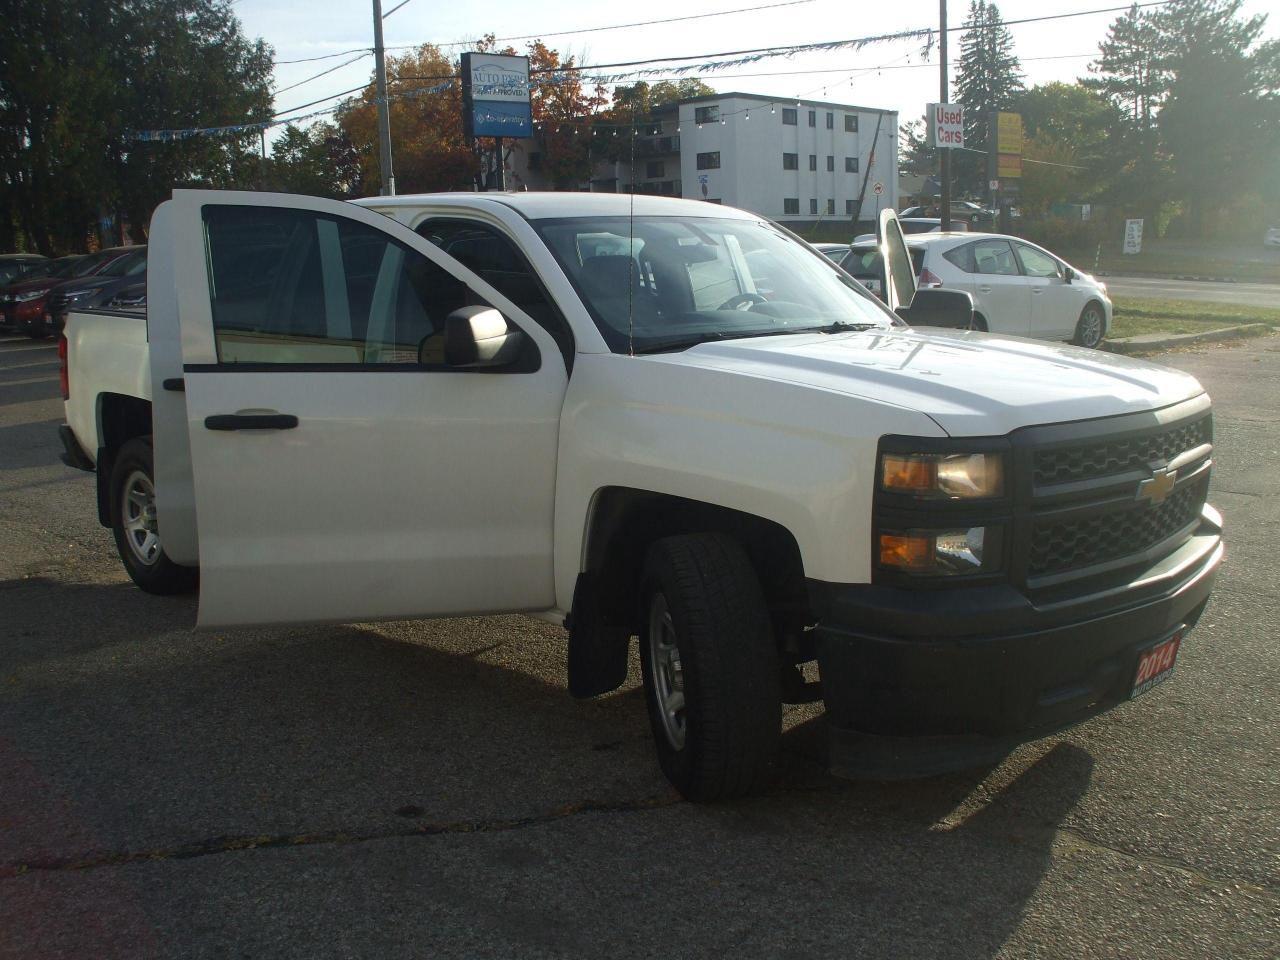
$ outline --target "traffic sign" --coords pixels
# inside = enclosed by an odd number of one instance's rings
[[[876,181],[873,186],[873,193],[877,196],[883,195],[884,190],[884,186],[882,182]]]

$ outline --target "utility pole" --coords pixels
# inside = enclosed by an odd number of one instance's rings
[[[376,91],[378,102],[378,119],[380,146],[380,169],[382,185],[381,195],[395,196],[395,183],[393,174],[387,93],[381,0],[372,0],[374,27],[374,40]]]
[[[950,166],[952,148],[939,148],[940,176],[940,203],[941,231],[951,230],[951,202]],[[948,47],[947,0],[940,0],[940,103],[948,103]]]

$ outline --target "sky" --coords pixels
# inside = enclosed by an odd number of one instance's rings
[[[536,3],[493,0],[483,3],[442,3],[437,0],[410,0],[383,20],[387,49],[426,42],[463,44],[491,31],[501,38],[537,33],[551,47],[585,65],[828,41],[937,26],[939,10],[936,2],[875,3],[862,0],[657,0],[635,5],[589,5],[553,0]],[[923,116],[926,105],[939,95],[937,56],[923,62],[919,40],[901,40],[853,50],[803,54],[697,75],[719,92],[742,91],[786,98],[799,97],[898,110],[901,122]],[[360,54],[288,65],[279,61],[318,57],[372,45],[372,4],[342,0],[232,0],[248,36],[260,36],[276,50],[276,110],[285,110],[367,82],[372,72],[372,55],[338,66]],[[1119,14],[1111,12],[1010,27],[1028,85],[1073,80],[1085,74],[1111,21]],[[1125,0],[1004,0],[998,4],[1005,21],[1120,6]],[[567,31],[763,6],[770,3],[786,3],[773,8],[666,24],[552,36]],[[1266,35],[1280,36],[1280,0],[1246,0],[1245,13],[1269,13]],[[961,0],[949,3],[950,25],[962,24],[969,5]],[[951,62],[959,56],[959,34],[951,33]],[[400,0],[383,0],[385,14]],[[306,79],[332,67],[337,69],[315,79]],[[451,53],[467,49],[461,45],[447,48]],[[511,43],[523,50],[524,40]]]

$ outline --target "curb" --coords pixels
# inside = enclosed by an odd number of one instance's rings
[[[1241,283],[1269,283],[1274,281],[1260,280],[1242,280],[1236,277],[1228,277],[1176,274],[1153,272],[1118,273],[1113,271],[1097,271],[1094,276],[1104,277],[1144,279],[1158,279],[1184,281],[1209,282],[1234,284]]]
[[[1274,330],[1268,323],[1253,323],[1188,334],[1145,334],[1132,337],[1104,341],[1102,349],[1116,353],[1130,355],[1157,352],[1182,346],[1237,339],[1268,334]]]

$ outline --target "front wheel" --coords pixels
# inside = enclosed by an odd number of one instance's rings
[[[196,569],[175,564],[164,552],[157,519],[152,443],[149,437],[137,437],[125,443],[115,458],[109,483],[112,530],[120,557],[131,579],[144,591],[162,595],[188,592],[196,588],[198,576]]]
[[[648,556],[643,583],[644,623],[640,646],[646,698],[659,763],[665,775],[684,797],[700,802],[750,795],[767,784],[776,765],[781,729],[781,702],[777,653],[768,612],[757,577],[742,547],[731,538],[713,533],[668,538],[655,543]]]
[[[1101,306],[1095,302],[1090,302],[1083,310],[1078,322],[1073,343],[1080,346],[1092,349],[1098,347],[1102,341],[1105,331],[1105,316]]]

